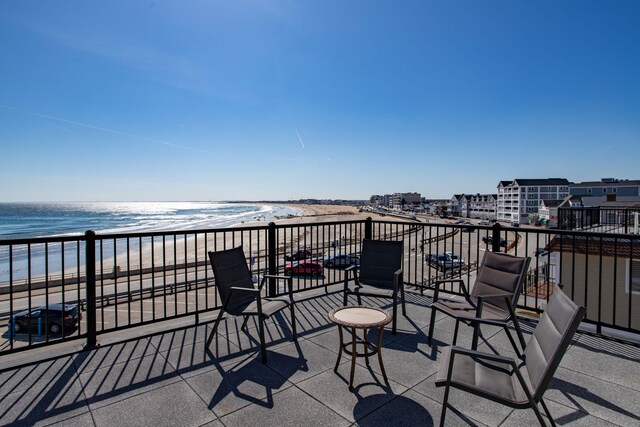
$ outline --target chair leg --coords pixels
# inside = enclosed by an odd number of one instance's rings
[[[480,327],[479,323],[475,322],[474,327],[474,331],[472,341],[472,345],[471,349],[473,350],[477,350],[478,343],[478,339],[480,334]],[[456,327],[457,329],[457,325],[456,323]]]
[[[406,310],[405,300],[404,283],[400,288],[401,296],[402,310],[403,316],[407,317]]]
[[[544,421],[544,419],[535,402],[531,401],[531,405],[541,426],[546,426],[546,424]],[[554,424],[553,424],[554,426],[556,425]]]
[[[523,334],[518,321],[517,318],[512,318],[513,323],[521,345],[521,347],[524,351],[526,344],[524,339]]]
[[[550,412],[543,399],[541,397],[540,402],[552,426],[555,427],[556,425],[552,416],[550,413]]]
[[[444,421],[445,421],[446,410],[448,402],[448,397],[450,386],[448,383],[445,388],[445,392],[443,402],[441,414],[440,425],[440,427],[444,427],[445,423]]]
[[[259,334],[261,350],[261,360],[263,364],[267,364],[267,357],[265,343],[265,335],[264,331],[265,327],[265,320],[264,316],[259,315]]]
[[[361,307],[362,303],[362,299],[360,294],[357,294],[357,297],[358,305],[360,305]]]
[[[293,340],[297,340],[296,320],[294,304],[292,302],[290,305],[291,322],[292,326],[292,330]]]
[[[515,351],[517,356],[520,358],[522,357],[521,353],[516,344],[516,343],[513,338],[512,335],[509,330],[508,326],[505,323],[504,328],[504,329],[509,339],[509,340]]]
[[[392,334],[395,335],[396,335],[397,320],[397,298],[394,298],[393,306],[392,319]]]
[[[428,338],[428,345],[432,347],[432,338],[434,330],[434,326],[436,314],[436,311],[432,306],[431,311],[431,318],[429,327]]]
[[[343,306],[347,306],[348,300],[348,292],[345,291],[344,293],[343,300]]]
[[[243,322],[241,326],[241,330],[245,329],[246,325],[248,321],[249,317],[250,316],[246,315],[245,314]]]
[[[210,345],[214,335],[216,334],[217,330],[218,327],[224,313],[224,309],[221,309],[217,318],[214,324],[212,331],[209,336],[206,343],[206,344],[207,349]]]
[[[455,327],[454,332],[454,336],[452,344],[453,345],[455,346],[456,345],[458,332],[459,326],[459,321],[456,319]]]

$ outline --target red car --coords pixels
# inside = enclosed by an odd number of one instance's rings
[[[284,257],[285,261],[293,261],[306,259],[311,257],[311,253],[309,250],[303,249],[291,253],[287,253]]]
[[[317,276],[322,274],[323,270],[322,266],[318,262],[312,261],[299,261],[285,265],[284,272],[285,275],[302,275],[309,274],[313,276]]]

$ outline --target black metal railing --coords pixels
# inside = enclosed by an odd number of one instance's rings
[[[558,216],[555,228],[566,230],[571,230],[594,231],[608,233],[616,233],[627,234],[631,233],[638,234],[640,227],[639,219],[640,215],[640,208],[586,207],[588,208],[562,208],[558,209]]]
[[[519,306],[531,312],[541,311],[558,284],[578,303],[587,307],[587,321],[595,324],[599,333],[604,327],[636,332],[640,330],[640,237],[635,235],[508,227],[392,220],[378,221],[368,220],[292,224],[167,232],[120,234],[97,234],[90,231],[81,236],[2,240],[0,244],[0,355],[65,340],[84,340],[87,346],[94,347],[100,334],[187,316],[194,316],[197,324],[203,314],[219,308],[221,303],[208,262],[207,252],[239,246],[243,248],[256,281],[264,274],[293,274],[295,292],[319,288],[329,291],[329,286],[342,283],[345,277],[344,268],[327,266],[337,259],[357,261],[363,239],[402,240],[405,246],[403,278],[406,286],[420,292],[428,291],[436,279],[459,277],[472,284],[485,251],[500,251],[533,258]],[[30,320],[34,326],[16,329],[19,317],[55,303],[80,306],[83,314],[77,325],[69,325],[48,314]],[[265,294],[276,295],[282,291],[274,281],[265,290]],[[454,287],[445,290],[456,294]]]

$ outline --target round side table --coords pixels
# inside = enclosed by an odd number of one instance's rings
[[[389,384],[382,360],[381,348],[384,326],[391,322],[392,318],[388,312],[382,309],[378,308],[362,306],[346,306],[333,309],[328,315],[330,321],[338,325],[340,338],[340,346],[334,372],[337,372],[343,351],[352,356],[349,389],[353,391],[353,382],[357,357],[365,357],[366,365],[369,366],[369,356],[378,355],[378,359],[383,377],[386,385],[389,386]],[[377,345],[369,341],[367,335],[370,328],[379,328]],[[343,333],[343,328],[351,329],[351,341],[344,342]],[[356,329],[363,329],[363,339],[359,338],[356,333]],[[358,347],[362,347],[362,351],[358,351]]]

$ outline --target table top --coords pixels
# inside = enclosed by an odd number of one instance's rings
[[[383,326],[387,324],[391,321],[391,315],[386,311],[380,308],[361,306],[347,306],[335,308],[329,313],[329,320],[335,323],[343,326],[359,328],[366,328]]]

